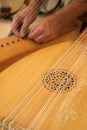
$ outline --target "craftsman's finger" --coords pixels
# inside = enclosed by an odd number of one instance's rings
[[[20,35],[21,37],[25,37],[28,33],[28,29],[29,23],[26,21],[24,21],[20,31]]]
[[[35,39],[43,33],[43,28],[42,30],[41,26],[37,26],[39,27],[36,27],[34,31],[30,31],[29,35],[28,36],[29,38],[34,39]]]
[[[34,32],[36,29],[37,27],[38,29],[39,24],[36,25],[30,29],[30,33]]]
[[[39,43],[43,43],[44,39],[48,38],[47,37],[47,36],[43,34],[41,35],[35,39],[33,40]]]
[[[17,24],[14,24],[14,26],[12,26],[12,32],[17,35],[19,35],[18,26]]]
[[[17,35],[19,35],[19,31],[18,28],[20,24],[20,19],[17,17],[16,16],[14,20],[13,18],[12,27],[12,31]]]

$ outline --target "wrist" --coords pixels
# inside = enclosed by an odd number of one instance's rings
[[[64,15],[60,10],[59,12],[54,14],[54,18],[58,21],[58,24],[59,22],[62,27],[66,27],[68,24],[66,20],[65,21],[65,16]]]
[[[87,12],[87,3],[83,2],[72,1],[71,3],[66,6],[55,13],[56,17],[56,19],[60,20],[61,23],[66,26],[72,22],[75,18],[77,18],[84,13]]]

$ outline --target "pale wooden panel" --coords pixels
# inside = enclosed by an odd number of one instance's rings
[[[29,128],[33,130],[37,129],[44,130],[59,130],[57,129],[64,130],[66,127],[66,130],[74,130],[72,129],[86,130],[87,126],[87,72],[87,60],[86,43],[87,39],[85,36],[81,42],[81,38],[77,43],[72,44],[72,42],[66,42],[50,46],[46,48],[40,50],[20,60],[4,71],[0,74],[0,107],[0,112],[1,120],[4,116],[6,120],[4,120],[4,125],[8,124],[11,119],[13,121],[9,123],[12,128],[13,127],[18,130],[18,129],[23,130],[21,129],[27,130],[27,128]],[[67,72],[71,72],[76,78],[76,87],[71,90],[67,92],[55,94],[57,93],[53,92],[52,92],[44,87],[43,83],[41,80],[42,78],[48,71],[53,66],[55,67],[52,69],[57,69],[67,70]],[[67,52],[63,57],[61,56],[66,52]],[[70,50],[68,49],[71,48]],[[19,104],[18,106],[16,105]]]

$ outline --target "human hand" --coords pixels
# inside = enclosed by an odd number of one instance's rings
[[[46,18],[45,18],[38,24],[31,29],[29,34],[28,37],[29,38],[39,43],[43,43],[51,41],[57,38],[60,34],[63,29],[64,26],[60,19],[58,19],[58,16],[56,19],[56,15],[51,15],[53,16],[50,16]]]
[[[23,37],[27,35],[28,33],[28,28],[29,26],[34,20],[36,18],[40,8],[41,2],[40,0],[36,1],[37,0],[32,0],[29,5],[30,6],[27,6],[24,10],[19,12],[15,15],[14,14],[12,25],[12,29],[13,33],[17,35],[19,37]]]

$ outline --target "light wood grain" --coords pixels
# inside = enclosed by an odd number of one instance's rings
[[[81,39],[77,42],[72,44],[72,42],[65,42],[54,45],[47,47],[29,55],[22,59],[8,68],[0,74],[0,115],[1,119],[5,118],[3,127],[8,125],[9,124],[11,126],[10,129],[11,130],[11,127],[15,128],[15,130],[28,130],[27,128],[31,129],[32,130],[59,130],[75,130],[86,130],[87,126],[87,58],[86,51],[87,43],[86,45],[87,37],[84,37],[82,41]],[[76,87],[71,90],[67,92],[59,93],[52,92],[44,87],[44,85],[41,79],[54,65],[54,69],[60,69],[68,71],[66,72],[71,72],[76,78]],[[67,55],[61,56],[67,51]],[[69,51],[70,47],[72,49]],[[58,60],[61,58],[63,60]],[[56,65],[54,64],[57,63]],[[13,122],[8,122],[11,121]]]

